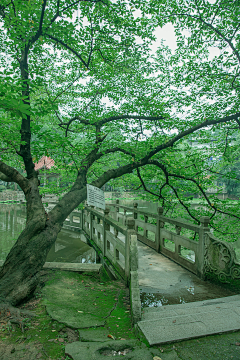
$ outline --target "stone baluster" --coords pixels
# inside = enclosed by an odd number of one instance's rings
[[[103,228],[103,256],[106,256],[107,249],[110,247],[110,243],[108,244],[107,244],[108,242],[106,238],[106,232],[109,231],[110,231],[110,226],[105,220],[109,215],[110,209],[106,207],[106,209],[104,211]]]
[[[89,228],[90,232],[89,235],[91,240],[94,240],[92,239],[93,237],[93,225],[94,215],[92,213],[93,208],[94,210],[94,206],[90,206],[89,209],[90,225],[90,230]]]
[[[133,205],[134,210],[137,210],[138,204],[137,202],[134,202]],[[138,217],[138,213],[134,211],[133,213],[135,221]]]
[[[123,221],[123,225],[126,226],[126,221],[127,215],[126,214],[127,210],[125,209],[124,208]]]
[[[162,218],[163,217],[163,213],[164,209],[163,207],[158,207],[157,210],[158,215],[157,220],[156,240],[156,250],[157,252],[161,252],[161,250],[164,244],[163,245],[163,240],[161,236],[161,229],[163,229],[165,224],[165,223]]]
[[[148,238],[148,231],[146,227],[148,226],[146,225],[144,225],[144,232],[143,236],[146,238]],[[147,225],[148,221],[148,215],[144,215],[144,221]]]
[[[136,236],[135,227],[135,222],[134,218],[130,217],[127,219],[126,226],[127,224],[127,233],[125,243],[125,272],[126,280],[127,284],[129,284],[130,274],[131,269],[130,262],[130,252],[131,236],[134,235]]]
[[[119,205],[118,207],[119,203],[119,201],[117,198],[116,202],[116,206],[117,204],[116,209],[116,219],[115,219],[118,223],[119,221],[119,215],[118,217],[119,209]]]
[[[179,235],[180,235],[181,231],[181,227],[177,225],[175,227],[176,234]]]
[[[200,218],[200,222],[201,224],[199,228],[199,247],[198,251],[196,255],[196,258],[197,274],[200,278],[204,279],[205,275],[204,274],[204,259],[205,251],[206,235],[210,230],[209,226],[210,218],[207,216],[203,216]]]

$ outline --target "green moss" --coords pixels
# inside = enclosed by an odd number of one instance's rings
[[[7,328],[7,318],[5,324],[0,324],[0,341],[4,341],[2,346],[9,344],[13,346],[20,343],[23,349],[18,351],[18,359],[23,353],[26,360],[33,360],[29,357],[27,357],[28,347],[38,345],[40,353],[48,359],[54,359],[56,360],[65,359],[64,350],[68,341],[67,328],[76,334],[76,342],[78,334],[77,327],[72,328],[65,323],[69,315],[79,318],[80,326],[85,313],[87,313],[95,319],[101,319],[106,332],[116,338],[122,338],[129,339],[135,337],[131,325],[130,308],[129,304],[128,291],[121,282],[103,280],[99,274],[80,274],[75,272],[65,271],[48,271],[48,276],[49,280],[45,282],[45,287],[37,290],[41,297],[32,299],[26,304],[26,308],[32,310],[36,313],[36,317],[24,319],[25,327],[25,332],[23,333],[18,325],[14,326],[15,330],[13,331]],[[61,310],[63,315],[59,321],[53,319],[46,310],[46,306]]]

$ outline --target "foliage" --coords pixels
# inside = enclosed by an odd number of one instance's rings
[[[177,1],[101,1],[27,1],[15,0],[9,3],[4,0],[0,7],[0,14],[2,18],[0,41],[2,52],[0,58],[1,73],[0,98],[1,105],[0,122],[0,143],[2,147],[0,169],[3,179],[17,182],[25,192],[24,187],[11,172],[10,166],[26,171],[27,179],[38,177],[32,165],[45,155],[55,160],[54,172],[61,173],[62,181],[66,186],[57,188],[54,183],[47,188],[41,188],[42,192],[77,192],[72,206],[78,206],[83,199],[79,194],[88,182],[100,187],[107,183],[111,185],[128,187],[140,193],[141,197],[161,202],[166,212],[170,211],[174,214],[179,203],[184,212],[180,214],[198,223],[201,215],[211,216],[211,225],[218,235],[230,240],[235,239],[237,230],[233,225],[240,216],[238,206],[228,201],[221,201],[216,194],[209,196],[206,191],[214,185],[223,162],[227,173],[238,155],[238,146],[227,141],[240,128],[239,115],[239,38],[239,10],[235,2]],[[156,53],[151,56],[149,46],[154,39],[154,31],[158,26],[162,27],[169,22],[173,23],[177,39],[177,49],[173,52],[162,41]],[[201,196],[203,207],[198,209],[191,208],[195,196]],[[212,55],[213,48],[218,50]]]

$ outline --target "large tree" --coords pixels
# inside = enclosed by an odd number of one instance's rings
[[[192,150],[185,141],[191,135],[200,131],[203,143],[209,141],[211,130],[218,126],[222,138],[231,124],[239,121],[238,98],[233,96],[231,106],[224,101],[219,109],[219,97],[212,106],[194,93],[194,85],[201,93],[205,83],[199,76],[194,83],[187,73],[190,64],[198,77],[199,72],[194,65],[196,61],[204,68],[208,61],[201,42],[192,51],[192,64],[188,58],[190,49],[183,52],[183,35],[178,31],[180,42],[178,51],[173,55],[163,44],[155,57],[149,57],[149,44],[154,38],[152,34],[155,25],[164,25],[158,14],[158,7],[142,0],[139,5],[130,2],[101,0],[77,1],[44,0],[35,2],[14,0],[10,2],[3,0],[0,6],[1,23],[2,29],[0,37],[1,54],[0,115],[0,142],[1,146],[0,179],[17,183],[25,194],[27,211],[26,226],[8,255],[0,273],[0,301],[14,305],[18,304],[34,291],[38,282],[40,271],[66,217],[86,199],[86,184],[90,183],[100,188],[108,182],[125,176],[131,179],[138,178],[138,185],[149,191],[145,182],[154,177],[147,174],[154,169],[160,191],[156,196],[165,201],[174,194],[183,206],[184,198],[179,193],[179,186],[183,188],[187,182],[194,185],[205,197],[202,183],[207,181],[202,165],[200,174],[193,170],[196,163],[205,164],[203,154]],[[39,190],[39,174],[35,171],[33,159],[45,154],[54,158],[59,170],[69,171],[75,182],[61,197],[56,206],[46,215]],[[208,200],[209,206],[213,214],[222,210]],[[222,86],[217,89],[217,79],[213,80],[217,96],[221,97]],[[144,5],[142,12],[138,18],[134,8]],[[209,77],[206,67],[204,75],[206,82]],[[25,171],[24,176],[20,170],[22,166]],[[195,221],[199,221],[198,217],[193,215]],[[211,151],[219,153],[215,147]],[[188,114],[186,108],[191,105]]]

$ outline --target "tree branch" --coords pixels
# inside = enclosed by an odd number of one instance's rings
[[[152,195],[158,197],[159,199],[159,195],[156,194],[147,189],[147,188],[141,176],[139,168],[137,168],[137,174],[140,181],[141,182],[141,186],[143,186],[144,190]]]
[[[108,149],[105,151],[97,154],[96,159],[97,160],[101,158],[101,157],[111,153],[120,152],[124,153],[125,154],[133,157],[134,159],[135,155],[135,154],[124,149],[118,147],[114,147],[116,148]]]
[[[53,40],[57,43],[61,44],[64,47],[70,51],[75,55],[76,55],[77,58],[80,59],[80,60],[84,65],[88,70],[88,66],[87,64],[83,59],[80,54],[76,53],[78,52],[76,51],[67,44],[65,43],[61,40],[49,34],[44,34],[48,37]]]
[[[193,18],[199,21],[205,25],[206,26],[210,28],[221,38],[228,44],[237,58],[239,63],[240,63],[240,55],[236,48],[234,46],[231,40],[221,33],[221,31],[216,28],[211,24],[213,23],[207,23],[206,20],[205,22],[201,16],[192,15],[185,13],[178,13],[180,14],[173,13],[175,14],[171,14],[171,16],[185,16]]]
[[[28,189],[29,185],[29,183],[28,179],[23,176],[15,169],[6,164],[2,161],[0,159],[0,179],[7,182],[14,182],[18,184],[20,186],[24,193],[26,193]]]
[[[107,123],[112,121],[119,120],[130,119],[134,119],[141,120],[139,119],[146,120],[162,120],[166,118],[162,116],[153,116],[135,115],[116,115],[118,116],[113,116],[106,118],[103,119],[97,122],[100,126],[102,126]]]
[[[187,130],[181,132],[170,140],[165,143],[158,146],[142,159],[144,161],[151,158],[151,157],[157,153],[162,150],[173,146],[175,142],[176,142],[186,136],[204,127],[217,124],[224,122],[228,122],[229,121],[238,119],[239,116],[240,118],[240,112],[237,113],[217,120],[207,120],[195,126],[191,127]]]

